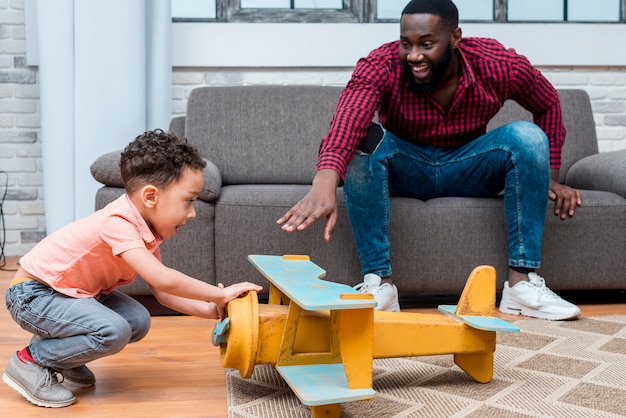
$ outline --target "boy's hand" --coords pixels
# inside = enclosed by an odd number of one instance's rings
[[[262,290],[262,286],[253,283],[247,282],[242,282],[231,285],[225,288],[222,283],[218,283],[218,288],[223,290],[224,295],[222,303],[216,303],[217,310],[218,314],[218,319],[221,320],[225,317],[226,310],[226,306],[232,299],[236,298],[249,291],[254,291],[258,292]]]

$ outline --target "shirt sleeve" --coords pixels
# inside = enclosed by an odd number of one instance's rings
[[[550,162],[551,168],[558,169],[561,165],[562,148],[566,131],[562,119],[561,107],[557,91],[541,72],[532,66],[526,57],[519,55],[518,64],[514,76],[513,99],[533,114],[533,120],[545,133],[549,139],[550,151]]]
[[[102,222],[100,230],[100,237],[107,245],[111,247],[112,255],[117,256],[131,249],[140,248],[146,248],[146,245],[141,235],[135,226],[126,219],[120,216],[112,216],[107,218]]]
[[[367,57],[359,60],[350,80],[341,94],[330,124],[329,131],[322,141],[318,158],[317,170],[326,169],[331,169],[337,172],[344,181],[348,165],[357,147],[366,134],[380,105],[385,89],[385,82],[389,79],[388,72],[377,60],[371,57]]]

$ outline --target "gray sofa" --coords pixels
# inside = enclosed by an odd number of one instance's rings
[[[319,144],[326,131],[341,88],[314,86],[250,86],[246,87],[204,87],[193,90],[189,95],[186,116],[173,119],[169,129],[188,138],[210,162],[205,172],[205,191],[196,205],[197,217],[188,223],[178,235],[163,244],[162,255],[166,264],[206,282],[228,284],[244,280],[257,282],[267,287],[267,282],[247,261],[248,254],[305,254],[327,271],[327,279],[352,285],[361,281],[360,266],[344,204],[342,190],[338,190],[339,220],[329,243],[323,241],[323,221],[306,231],[288,234],[277,227],[276,220],[307,193],[313,178]],[[573,219],[563,221],[553,215],[553,203],[549,202],[542,245],[542,266],[539,271],[553,290],[626,289],[626,151],[599,153],[590,99],[583,90],[560,90],[567,133],[560,179],[568,185],[582,189],[583,203]],[[496,267],[499,290],[506,279],[507,265],[506,228],[501,197],[488,198],[439,198],[426,201],[404,198],[392,198],[391,231],[393,278],[404,300],[418,294],[457,293],[461,291],[469,273],[477,265],[487,264]],[[96,209],[101,208],[124,192],[118,167],[119,150],[102,156],[91,166],[94,178],[105,185],[96,194]],[[530,114],[513,102],[508,102],[489,125],[490,129],[508,121],[530,118]],[[148,286],[140,278],[123,289],[131,295],[151,295]]]

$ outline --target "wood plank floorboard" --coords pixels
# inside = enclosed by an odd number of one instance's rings
[[[74,405],[64,408],[43,408],[34,406],[5,384],[0,381],[0,409],[2,417],[193,417],[220,418],[227,417],[225,374],[220,362],[219,349],[210,344],[214,321],[187,316],[153,316],[151,331],[142,341],[128,345],[121,353],[89,363],[98,381],[94,387],[74,390],[78,401]],[[4,368],[13,351],[20,349],[28,343],[30,335],[19,327],[9,316],[3,298],[0,304],[0,373],[4,373]],[[584,316],[626,313],[626,304],[598,304],[581,306]],[[10,258],[0,274],[0,294],[4,295],[17,263],[17,258]],[[415,308],[407,311],[430,313],[437,312],[436,308]],[[516,317],[499,314],[504,319]]]

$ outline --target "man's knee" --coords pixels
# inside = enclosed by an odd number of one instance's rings
[[[544,167],[549,167],[549,141],[543,130],[533,123],[526,121],[517,121],[506,125],[507,133],[507,141],[516,161],[522,164],[526,163],[531,164],[538,169]]]
[[[532,122],[524,121],[517,121],[508,124],[506,127],[508,131],[507,133],[510,140],[515,143],[521,144],[521,149],[531,151],[534,153],[547,152],[549,148],[549,142],[547,137],[543,130]]]

